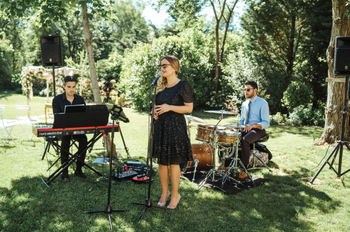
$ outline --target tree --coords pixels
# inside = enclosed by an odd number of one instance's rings
[[[111,5],[105,7],[106,13],[94,15],[92,32],[95,36],[94,41],[96,45],[96,52],[95,56],[98,60],[107,59],[111,53],[118,52],[119,54],[123,54],[125,50],[132,47],[139,42],[149,43],[150,28],[143,16],[141,11],[143,7],[130,0],[113,1]]]
[[[325,48],[325,43],[328,39],[326,34],[329,29],[329,20],[326,16],[331,12],[326,8],[328,0],[285,0],[281,1],[277,0],[252,0],[248,2],[249,6],[247,13],[242,17],[242,23],[246,44],[246,48],[251,58],[257,64],[263,78],[260,85],[264,86],[267,91],[267,95],[271,108],[271,112],[275,113],[279,111],[287,112],[281,101],[284,93],[293,80],[307,85],[310,89],[318,91],[322,93],[322,84],[320,80],[320,76],[325,75],[325,70],[316,68],[324,65],[321,51]],[[312,98],[316,105],[318,99]],[[314,93],[310,91],[311,96]]]
[[[90,31],[90,27],[89,22],[87,8],[87,3],[88,2],[85,1],[81,2],[81,13],[83,28],[85,42],[85,46],[88,56],[89,65],[91,82],[92,86],[93,94],[95,103],[102,103],[101,98],[100,90],[98,85],[96,68],[94,56],[94,53],[92,45],[92,35]]]
[[[221,77],[222,67],[222,63],[224,59],[225,46],[228,32],[235,7],[239,0],[235,0],[231,2],[228,0],[223,0],[223,3],[219,0],[215,1],[216,0],[210,0],[210,2],[214,15],[215,24],[214,28],[215,40],[215,52],[216,56],[215,65],[215,85],[214,87],[215,91],[219,91],[219,80]],[[220,31],[221,27],[225,27],[224,28],[221,36]]]
[[[323,133],[318,143],[320,144],[327,143],[333,143],[340,138],[341,122],[341,111],[343,110],[350,111],[347,109],[342,109],[342,107],[344,100],[345,85],[344,78],[336,77],[334,75],[334,56],[335,40],[336,36],[350,36],[350,21],[348,12],[349,0],[332,0],[332,13],[333,11],[332,20],[332,28],[330,42],[327,50],[328,76],[327,80],[328,84],[327,91],[327,104],[325,112],[325,123]],[[349,125],[349,117],[347,114],[345,129],[345,137],[348,138],[350,130]]]
[[[158,7],[164,6],[167,7],[167,11],[171,18],[170,24],[163,29],[161,34],[166,35],[175,35],[189,28],[196,28],[197,26],[202,24],[202,19],[199,14],[206,2],[206,0],[190,0],[192,1],[184,0],[159,0]]]

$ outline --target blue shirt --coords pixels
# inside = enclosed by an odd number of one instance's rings
[[[270,125],[269,114],[269,107],[267,101],[262,98],[255,96],[254,98],[250,100],[250,99],[246,100],[242,105],[241,109],[241,113],[240,124],[243,125],[246,119],[246,115],[248,110],[248,105],[250,101],[251,101],[248,119],[248,122],[245,124],[260,124],[264,130],[266,128]]]

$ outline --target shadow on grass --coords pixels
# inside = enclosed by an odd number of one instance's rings
[[[234,195],[225,195],[210,189],[203,189],[197,192],[197,186],[189,182],[182,182],[181,187],[182,199],[178,209],[172,211],[154,208],[149,208],[140,224],[135,223],[143,207],[131,205],[130,202],[143,202],[146,193],[147,186],[126,181],[122,182],[113,182],[111,204],[114,209],[128,209],[128,212],[112,214],[114,219],[113,226],[115,231],[250,231],[314,231],[316,225],[305,217],[311,209],[324,214],[332,213],[341,203],[333,200],[326,194],[309,187],[292,176],[266,176],[270,180],[261,186],[247,190]],[[106,205],[106,199],[107,181],[99,179],[92,180],[95,176],[87,171],[88,176],[86,180],[71,178],[71,182],[64,184],[61,180],[57,180],[48,188],[44,186],[39,177],[23,177],[12,182],[10,188],[0,188],[0,231],[109,231],[107,214],[86,215],[83,211],[90,210],[103,210]],[[153,185],[152,192],[153,204],[156,204],[160,190],[157,180]]]

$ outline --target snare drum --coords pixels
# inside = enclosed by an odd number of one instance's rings
[[[235,144],[239,138],[240,133],[237,131],[233,130],[229,130],[225,129],[227,130],[220,130],[217,132],[218,136],[218,141],[219,143],[230,144]]]
[[[205,142],[210,142],[214,140],[214,135],[215,125],[207,124],[200,124],[199,126],[198,124],[197,131],[196,140],[202,141]],[[218,126],[217,129],[217,131],[220,131],[225,129],[225,127]]]
[[[197,169],[195,170],[200,171],[207,171],[211,169],[213,165],[213,150],[211,146],[204,144],[192,144],[192,149],[193,159],[194,161],[188,161],[186,167],[184,171],[185,173],[187,172],[194,171],[194,167],[195,160],[198,160]]]

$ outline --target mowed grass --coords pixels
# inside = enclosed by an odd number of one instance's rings
[[[274,155],[270,165],[272,173],[265,169],[253,173],[254,175],[269,179],[264,185],[246,190],[234,195],[228,195],[212,189],[203,188],[199,190],[196,184],[183,180],[180,184],[182,199],[178,209],[171,211],[153,208],[148,209],[141,223],[135,223],[143,207],[131,204],[131,202],[143,202],[147,192],[147,185],[125,181],[119,182],[113,181],[111,193],[111,204],[114,209],[126,209],[126,212],[113,214],[113,227],[115,231],[260,231],[350,231],[349,173],[339,178],[326,166],[312,186],[308,182],[316,171],[328,148],[327,146],[313,146],[314,141],[321,135],[322,128],[304,127],[273,126],[269,129],[270,139],[265,143]],[[84,170],[89,178],[82,180],[72,176],[70,183],[64,183],[57,178],[48,189],[40,179],[45,178],[53,171],[45,171],[57,157],[52,150],[42,162],[41,158],[45,144],[43,138],[37,138],[32,134],[30,125],[16,125],[12,131],[13,139],[4,139],[5,133],[1,128],[0,157],[0,231],[110,231],[106,214],[90,215],[83,213],[88,210],[104,210],[107,202],[107,180],[96,175],[89,170]],[[131,157],[144,160],[147,153],[147,114],[137,112],[131,109],[124,109],[131,122],[127,124],[120,123]],[[0,104],[9,106],[9,112],[5,112],[8,119],[14,119],[18,116],[26,116],[25,112],[16,112],[14,105],[27,102],[24,96],[13,95],[0,98]],[[96,149],[87,155],[87,162],[107,176],[108,166],[92,164],[93,159],[107,155],[104,151]],[[32,100],[31,115],[43,115],[45,98],[36,97]],[[158,176],[156,176],[151,193],[153,205],[157,202],[160,192]],[[200,117],[213,124],[217,122],[219,116],[196,111],[193,115]],[[343,170],[350,168],[349,151],[344,151]],[[192,122],[191,133],[192,143],[201,143],[195,140],[196,124]],[[122,148],[120,133],[116,133],[115,142],[118,148]],[[223,123],[235,121],[234,117],[225,117]],[[120,150],[122,158],[126,158],[125,152]],[[102,148],[100,141],[94,148]],[[70,174],[74,173],[71,167]]]

